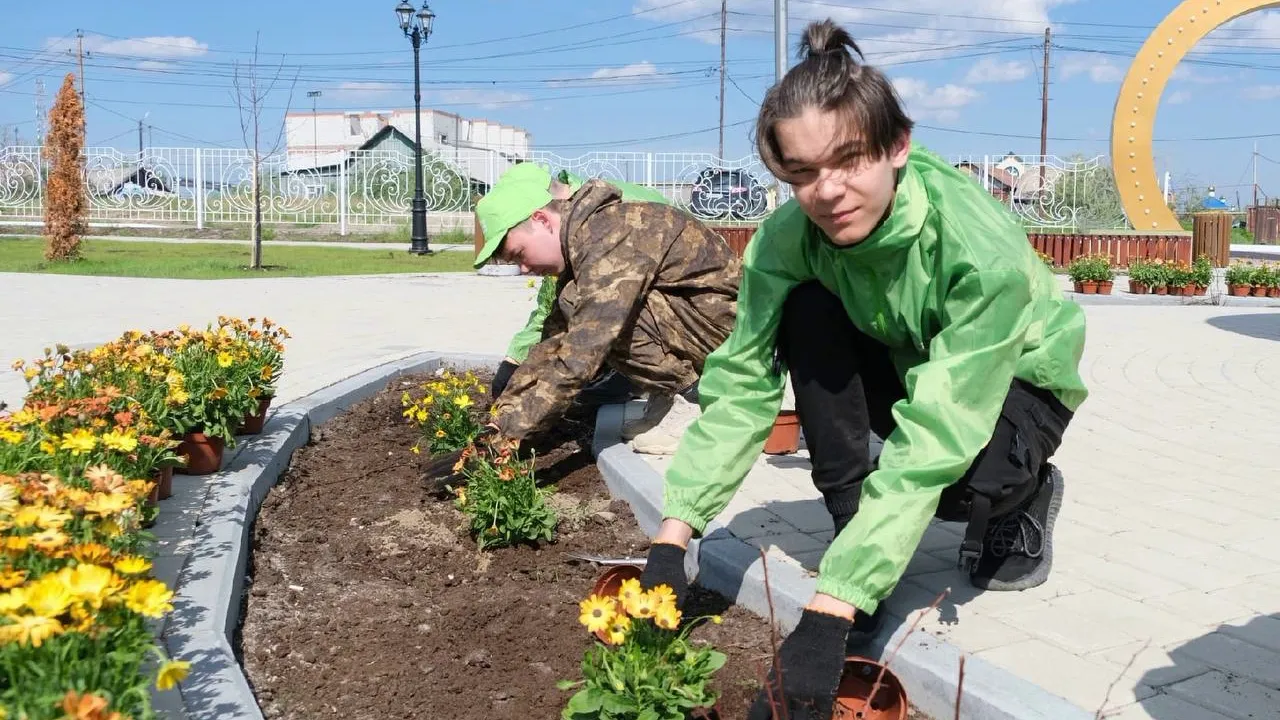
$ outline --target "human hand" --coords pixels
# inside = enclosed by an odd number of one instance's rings
[[[679,545],[659,541],[655,541],[650,548],[645,568],[640,578],[640,585],[643,590],[648,590],[660,585],[668,585],[675,596],[677,608],[681,608],[688,593],[688,583],[684,565],[686,549]]]
[[[497,368],[491,383],[491,397],[494,401],[501,395],[519,365],[509,358],[504,358]]]
[[[796,627],[779,648],[775,665],[770,670],[766,687],[760,691],[748,714],[748,720],[772,720],[783,717],[793,720],[831,720],[836,695],[844,668],[846,639],[853,622],[849,619],[809,609],[805,609]],[[785,715],[775,713],[775,709],[785,710]]]

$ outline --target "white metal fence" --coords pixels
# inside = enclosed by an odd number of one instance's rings
[[[150,148],[141,153],[122,153],[110,147],[86,150],[86,173],[91,223],[108,225],[161,224],[202,228],[212,225],[249,223],[253,214],[252,155],[248,150],[197,148]],[[341,233],[407,223],[414,186],[414,159],[402,149],[354,151],[340,164],[315,167],[306,153],[266,157],[259,166],[263,217],[265,223],[332,226]],[[698,217],[724,223],[757,222],[789,197],[789,187],[776,181],[755,155],[735,160],[720,159],[709,153],[598,152],[572,157],[536,151],[527,160],[580,175],[634,183],[657,190]],[[1100,229],[1126,226],[1106,158],[965,156],[950,158],[1033,228]],[[490,151],[464,150],[424,157],[424,187],[433,228],[471,227],[474,204],[513,161]],[[0,222],[37,222],[43,219],[44,179],[49,173],[38,146],[0,147]]]

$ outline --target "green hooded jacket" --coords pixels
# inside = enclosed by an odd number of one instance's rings
[[[1053,393],[1073,412],[1089,394],[1077,370],[1086,338],[1083,309],[1064,298],[1055,278],[1037,257],[1017,219],[976,183],[930,152],[914,146],[897,187],[891,215],[863,243],[843,248],[833,245],[792,199],[761,225],[746,248],[734,331],[707,360],[699,388],[703,413],[688,429],[665,476],[665,516],[685,521],[699,534],[726,507],[757,459],[778,412],[784,392],[784,376],[772,372],[778,326],[787,294],[798,284],[814,279],[839,296],[856,328],[889,346],[907,396],[892,408],[898,426],[885,441],[878,467],[865,479],[858,513],[829,547],[821,563],[817,590],[870,613],[893,591],[933,515],[943,489],[961,477],[990,438],[1014,376]]]
[[[554,302],[556,278],[552,276],[544,276],[539,287],[537,305],[531,313],[524,327],[513,336],[506,351],[506,356],[517,363],[524,363],[532,347],[542,340],[543,326]],[[670,205],[673,202],[661,193],[649,187],[621,181],[607,180],[605,181],[621,190],[623,202],[656,202]],[[559,180],[569,185],[571,193],[576,193],[585,181],[563,169],[558,175]]]

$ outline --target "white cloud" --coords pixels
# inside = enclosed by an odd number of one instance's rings
[[[12,74],[0,70],[0,86],[6,85],[12,78]]]
[[[578,77],[553,80],[548,83],[551,87],[596,87],[604,85],[651,84],[669,79],[652,63],[648,60],[617,67],[601,67],[592,72],[589,77]]]
[[[146,60],[138,63],[137,66],[139,69],[151,71],[165,71],[174,68],[174,64],[168,62],[153,60]]]
[[[496,109],[506,107],[527,105],[531,99],[529,95],[522,93],[507,91],[460,88],[456,89],[442,90],[430,93],[427,100],[438,104],[460,106],[473,106],[485,109]]]
[[[1280,85],[1257,85],[1243,88],[1241,93],[1246,99],[1266,101],[1280,98]]]
[[[644,61],[615,68],[605,67],[599,68],[590,75],[594,79],[623,79],[654,76],[658,72],[656,66],[648,61]]]
[[[1030,75],[1031,69],[1028,63],[1020,61],[1000,61],[990,57],[984,57],[974,64],[966,74],[965,82],[971,84],[1012,82],[1026,78]]]
[[[1220,84],[1231,82],[1231,77],[1226,74],[1207,74],[1203,72],[1194,70],[1185,65],[1179,64],[1174,70],[1171,76],[1171,80],[1199,84]]]
[[[1171,93],[1163,101],[1170,105],[1183,104],[1187,102],[1191,99],[1191,93],[1188,91],[1182,90],[1178,90]]]
[[[1118,83],[1123,80],[1126,70],[1115,63],[1109,58],[1086,54],[1071,54],[1061,67],[1060,75],[1064,81],[1080,75],[1086,75],[1093,83]]]
[[[992,40],[991,31],[1025,34],[1030,38],[1042,35],[1045,27],[1050,26],[1049,11],[1077,0],[898,0],[892,3],[875,3],[886,9],[846,7],[832,0],[820,3],[791,2],[788,27],[793,36],[788,54],[794,59],[796,48],[794,34],[802,31],[809,22],[829,17],[851,31],[870,63],[879,64],[943,57],[972,51],[972,43]],[[656,23],[688,20],[683,26],[663,28],[662,33],[702,31],[694,36],[710,44],[718,44],[720,0],[692,0],[674,5],[668,0],[634,0],[633,12],[644,12],[640,19]],[[772,33],[774,0],[734,0],[730,7],[730,31],[758,38]],[[885,30],[884,25],[903,29]]]
[[[1197,52],[1210,52],[1237,47],[1272,48],[1280,47],[1280,12],[1270,11],[1259,11],[1249,13],[1225,24],[1208,35],[1197,47]]]
[[[411,92],[403,86],[386,82],[344,82],[332,91],[325,91],[331,97],[349,100],[364,100],[388,96],[393,94]]]
[[[83,37],[83,46],[85,51],[106,55],[118,55],[157,59],[174,59],[198,57],[208,53],[208,45],[188,36],[153,36],[130,38],[111,38],[99,35],[88,34]],[[76,39],[60,38],[46,39],[45,48],[52,51],[76,50],[77,44]]]
[[[913,119],[934,119],[945,122],[955,121],[958,117],[958,109],[970,104],[982,95],[972,88],[954,84],[948,84],[940,86],[930,86],[928,82],[917,78],[903,77],[892,80],[895,89],[906,105],[908,113]]]

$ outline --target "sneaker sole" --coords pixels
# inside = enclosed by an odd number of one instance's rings
[[[1050,501],[1045,529],[1044,561],[1030,574],[1020,580],[1007,582],[990,578],[984,583],[973,583],[980,589],[992,591],[1019,591],[1031,589],[1046,582],[1051,572],[1053,559],[1053,529],[1062,503],[1064,492],[1064,481],[1060,470],[1054,465],[1050,464],[1050,473],[1054,480],[1054,489]]]

